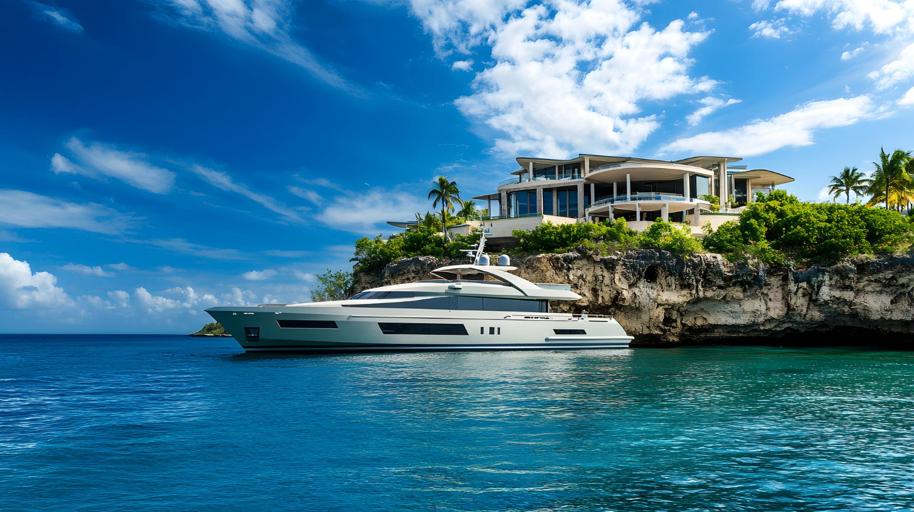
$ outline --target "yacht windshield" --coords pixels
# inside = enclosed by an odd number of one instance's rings
[[[439,295],[435,293],[402,291],[363,291],[352,296],[349,300],[369,300],[382,299],[405,298]]]

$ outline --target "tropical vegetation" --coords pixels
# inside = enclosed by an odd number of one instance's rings
[[[789,264],[833,263],[849,256],[899,252],[910,248],[914,238],[914,226],[910,220],[894,211],[857,205],[848,205],[821,203],[805,203],[782,191],[775,191],[746,207],[739,216],[739,220],[723,224],[716,231],[707,233],[702,242],[705,249],[723,254],[732,259],[754,258],[770,264]]]
[[[900,211],[909,209],[914,200],[914,160],[911,152],[896,149],[891,153],[887,153],[881,148],[879,161],[874,163],[874,169],[867,192],[872,196],[868,204],[872,206],[882,202],[886,209],[894,209]]]
[[[442,233],[446,242],[448,238],[447,225],[447,215],[454,209],[454,205],[460,201],[459,194],[459,189],[455,181],[452,181],[443,176],[439,176],[431,189],[428,193],[428,199],[433,201],[433,208],[437,208],[440,204]]]
[[[352,284],[352,273],[344,271],[336,271],[328,269],[323,273],[316,276],[317,284],[310,291],[312,301],[325,301],[342,300],[348,298],[350,289]]]
[[[870,181],[863,172],[859,171],[857,167],[844,167],[843,171],[838,175],[832,177],[827,189],[830,195],[836,199],[845,195],[846,204],[850,204],[850,197],[851,193],[857,196],[861,196],[867,193],[870,188]]]

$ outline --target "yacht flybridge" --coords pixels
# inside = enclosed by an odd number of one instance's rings
[[[473,264],[445,266],[433,271],[431,280],[372,288],[340,301],[246,307],[217,307],[206,310],[248,351],[335,351],[555,349],[626,348],[632,339],[613,318],[550,312],[550,301],[575,301],[581,298],[568,285],[536,284],[512,274],[506,257],[499,258],[504,265],[490,266],[482,250],[485,240],[483,235]]]

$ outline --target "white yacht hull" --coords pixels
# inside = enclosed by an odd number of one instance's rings
[[[230,333],[246,351],[396,351],[419,350],[542,350],[627,348],[632,340],[614,319],[599,317],[576,317],[568,314],[479,311],[436,311],[432,314],[427,310],[324,307],[316,306],[288,306],[228,307],[208,309],[208,313]]]

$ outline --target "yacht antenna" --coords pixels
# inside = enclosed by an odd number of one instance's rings
[[[480,231],[480,238],[478,243],[475,247],[469,248],[465,250],[467,256],[473,258],[473,265],[479,265],[485,249],[486,236],[488,232],[488,228],[481,228]]]

